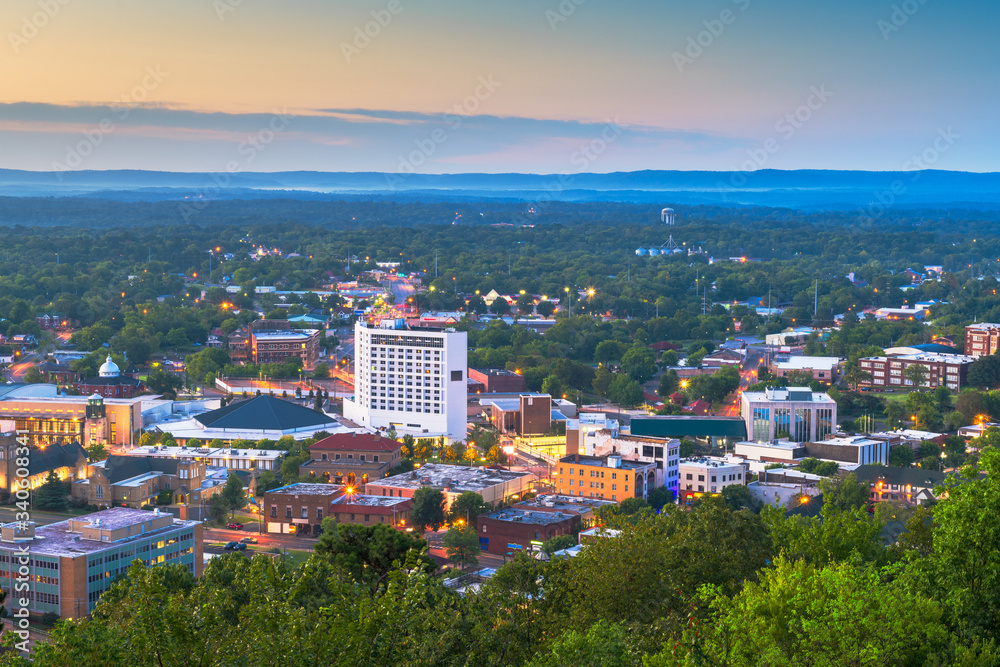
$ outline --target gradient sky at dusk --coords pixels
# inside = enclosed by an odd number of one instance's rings
[[[893,170],[919,167],[1000,172],[1000,125],[997,121],[1000,3],[968,0],[682,0],[664,1],[525,0],[5,0],[0,7],[0,168],[153,169],[179,171],[368,171],[573,173],[649,169],[823,168]],[[391,18],[366,45],[354,33],[373,20],[372,11]],[[702,50],[684,51],[700,37]]]

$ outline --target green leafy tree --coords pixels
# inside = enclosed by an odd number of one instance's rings
[[[915,456],[912,448],[904,444],[893,447],[889,452],[888,461],[889,465],[897,467],[911,467],[915,460]]]
[[[230,512],[231,516],[235,516],[235,511],[246,506],[247,500],[243,484],[235,474],[230,474],[220,494],[223,498],[227,508]]]
[[[443,543],[447,556],[452,562],[459,563],[462,570],[469,564],[474,565],[478,564],[478,554],[480,550],[478,535],[474,527],[467,526],[463,527],[453,527],[446,532],[443,538]]]
[[[507,454],[505,453],[500,445],[493,445],[487,452],[485,457],[488,463],[495,465],[504,465],[507,461]]]
[[[551,556],[554,552],[575,546],[577,543],[577,539],[573,534],[556,535],[542,544],[542,552]]]
[[[450,510],[450,517],[452,522],[464,521],[466,525],[475,526],[479,515],[489,511],[489,507],[480,494],[473,491],[466,491],[462,493],[452,502]]]
[[[651,379],[654,375],[656,371],[656,356],[654,352],[644,345],[637,344],[632,347],[621,356],[621,370],[634,380],[641,384]]]
[[[968,382],[970,386],[985,388],[997,388],[1000,384],[1000,354],[994,353],[994,354],[982,356],[969,366],[968,375]]]
[[[26,371],[23,380],[26,384],[37,384],[45,382],[45,378],[36,366],[32,365]]]
[[[329,365],[324,362],[319,362],[315,367],[312,373],[313,378],[321,379],[330,378],[330,369]]]
[[[548,394],[555,398],[561,398],[563,394],[563,386],[561,381],[558,376],[553,374],[546,377],[543,382],[541,387],[542,393]]]
[[[642,403],[643,397],[643,393],[642,386],[635,380],[626,374],[620,374],[615,376],[609,387],[608,394],[611,401],[623,407],[628,408],[634,407]]]
[[[808,517],[797,515],[786,515],[786,509],[782,507],[764,506],[761,515],[769,530],[776,553],[782,553],[791,558],[803,558],[813,563],[821,565],[831,562],[844,562],[854,558],[877,564],[885,564],[888,555],[881,536],[881,524],[873,520],[864,508],[841,510],[825,503],[825,497],[820,516]]]
[[[920,364],[909,364],[902,372],[903,377],[916,387],[922,387],[926,382],[929,374],[929,370],[927,367]]]
[[[439,490],[426,487],[415,490],[412,500],[411,519],[415,528],[422,532],[428,527],[434,527],[434,529],[445,523],[445,512],[446,500],[444,494]]]
[[[723,488],[721,495],[726,504],[731,510],[736,511],[743,509],[753,510],[756,505],[755,501],[747,487],[741,484],[731,484]]]
[[[224,522],[229,511],[229,507],[225,499],[220,492],[211,497],[208,504],[208,512],[211,519],[218,523]]]
[[[106,446],[101,443],[93,443],[86,448],[88,460],[92,462],[102,461],[108,458],[108,452]]]
[[[709,598],[713,616],[702,634],[688,629],[678,647],[643,662],[648,667],[695,664],[722,664],[738,667],[790,665],[856,665],[861,666],[938,664],[950,644],[943,623],[943,610],[937,602],[914,593],[900,580],[885,581],[881,572],[874,568],[863,569],[849,563],[835,563],[822,568],[805,561],[778,557],[773,568],[762,570],[759,583],[751,582],[732,598],[707,589],[703,596]],[[696,655],[703,663],[694,663]]]
[[[595,376],[592,382],[592,386],[595,392],[601,396],[608,396],[611,388],[612,383],[616,377],[604,366],[600,366],[595,372]]]
[[[674,393],[679,389],[680,383],[676,370],[670,369],[661,375],[660,381],[658,386],[657,393],[659,396],[665,399]]]
[[[406,562],[408,557],[416,559],[420,571],[430,573],[437,569],[434,561],[426,554],[427,544],[423,539],[406,532],[400,531],[387,524],[375,524],[371,526],[349,523],[338,523],[331,516],[323,519],[323,532],[314,548],[318,558],[349,574],[352,580],[369,588],[372,592],[386,582],[386,578],[394,568]]]
[[[50,470],[44,483],[34,492],[33,499],[33,506],[38,509],[44,511],[62,512],[66,511],[68,504],[68,492],[66,484],[58,478],[54,470]]]
[[[841,510],[847,510],[864,507],[869,502],[870,488],[867,483],[859,481],[856,474],[851,473],[844,478],[834,478],[828,477],[820,481],[819,488],[823,494],[825,506],[829,506]]]
[[[583,665],[594,667],[640,667],[644,662],[630,649],[625,628],[618,624],[611,624],[603,620],[600,620],[585,630],[567,629],[551,643],[548,649],[527,663],[527,667],[565,667]]]

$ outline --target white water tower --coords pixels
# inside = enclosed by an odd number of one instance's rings
[[[675,211],[671,208],[664,208],[661,212],[661,219],[663,223],[669,226],[673,226],[675,221]]]

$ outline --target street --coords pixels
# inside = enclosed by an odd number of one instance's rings
[[[761,348],[748,347],[746,358],[740,370],[740,386],[738,391],[733,393],[718,414],[725,416],[740,416],[740,410],[741,394],[747,387],[757,382],[757,372],[765,354],[765,350]]]

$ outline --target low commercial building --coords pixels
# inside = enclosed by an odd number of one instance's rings
[[[32,522],[9,523],[0,527],[0,585],[8,595],[6,605],[11,606],[13,600],[27,599],[29,612],[33,614],[55,613],[64,618],[83,618],[93,611],[101,595],[138,559],[148,566],[181,564],[196,576],[201,576],[204,559],[202,526],[200,522],[179,520],[160,512],[121,508],[114,508],[45,526],[37,526]],[[15,592],[14,587],[20,585],[25,567],[27,571],[28,590]]]
[[[907,375],[907,369],[914,366],[924,367],[924,379],[918,386],[928,388],[944,386],[956,392],[967,382],[968,370],[976,357],[953,354],[921,353],[891,357],[885,356],[863,358],[859,360],[859,367],[870,374],[871,378],[858,383],[863,387],[896,388],[914,387],[914,383]]]
[[[734,450],[735,455],[751,461],[773,463],[785,463],[792,464],[799,460],[808,456],[806,448],[802,443],[791,442],[787,440],[773,440],[775,441],[763,442],[746,441],[736,443]]]
[[[796,356],[790,356],[786,361],[774,361],[771,367],[771,373],[777,377],[787,377],[789,373],[809,373],[814,380],[830,384],[837,379],[840,359],[836,357]]]
[[[849,436],[840,438],[833,438],[817,442],[809,442],[805,443],[807,455],[814,458],[855,465],[879,464],[886,465],[888,461],[889,443],[883,440],[872,439],[865,436]]]
[[[554,479],[557,495],[582,496],[619,502],[627,498],[635,497],[645,499],[649,491],[656,487],[656,468],[654,463],[647,463],[622,459],[621,455],[597,456],[574,455],[561,458]]]
[[[512,507],[477,517],[477,529],[481,550],[498,555],[514,555],[519,552],[527,553],[539,550],[545,542],[557,536],[571,534],[581,521],[580,515],[575,513],[532,511]]]
[[[484,398],[479,402],[488,411],[491,424],[501,433],[515,434],[519,436],[542,435],[551,432],[553,404],[552,397],[547,394],[535,394],[531,393],[511,398]]]
[[[126,451],[125,455],[132,457],[148,457],[166,459],[201,461],[211,466],[221,467],[231,470],[243,470],[254,471],[275,470],[280,468],[280,462],[285,453],[280,450],[242,449],[199,447],[150,445]]]
[[[255,364],[276,363],[282,363],[291,358],[301,359],[304,369],[311,370],[315,365],[319,357],[320,342],[322,337],[322,331],[315,329],[290,329],[286,330],[253,330],[250,337],[250,353]]]
[[[679,466],[680,481],[679,500],[685,502],[708,495],[719,495],[727,485],[746,485],[746,470],[743,464],[719,457],[699,457],[695,458],[681,459]]]
[[[581,526],[590,527],[596,524],[598,511],[601,507],[617,505],[617,501],[588,497],[548,494],[543,494],[529,500],[521,501],[511,507],[534,512],[556,512],[564,514],[575,514],[581,517]]]
[[[322,531],[322,520],[329,515],[333,501],[347,491],[345,486],[332,484],[297,483],[268,491],[264,494],[263,508],[267,532],[281,534],[297,534],[317,537]]]
[[[775,506],[789,509],[794,505],[794,501],[803,497],[813,497],[821,494],[816,484],[801,484],[778,482],[771,482],[755,481],[746,484],[751,496],[758,504],[763,505]]]
[[[372,525],[380,523],[402,528],[410,524],[410,517],[412,509],[412,500],[407,498],[376,496],[365,494],[348,493],[337,497],[331,501],[328,516],[332,516],[334,520],[340,523],[349,523],[363,525]]]
[[[478,382],[483,388],[482,393],[520,393],[525,391],[525,380],[521,374],[504,369],[489,368],[485,369],[468,368],[468,380]]]
[[[717,447],[727,447],[735,442],[747,439],[747,428],[743,419],[738,417],[718,416],[683,416],[649,416],[635,417],[630,420],[629,428],[631,436],[640,436],[671,439],[681,439],[688,438]]]
[[[463,492],[472,491],[480,494],[487,503],[504,502],[531,490],[536,477],[529,471],[512,471],[501,468],[475,467],[428,463],[413,471],[370,482],[365,488],[366,494],[403,498],[412,498],[417,489],[424,488],[438,489],[444,493],[448,507]]]

